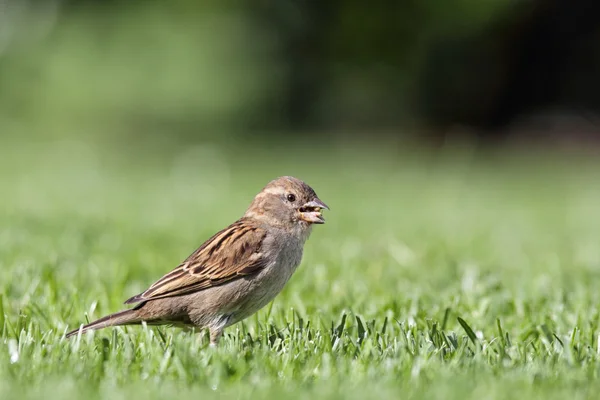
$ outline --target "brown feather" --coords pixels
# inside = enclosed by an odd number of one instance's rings
[[[222,284],[257,272],[267,264],[262,249],[262,244],[267,232],[255,222],[247,218],[243,218],[219,232],[209,239],[176,268],[164,276],[144,292],[127,300],[126,304],[142,302],[168,297],[179,296]]]

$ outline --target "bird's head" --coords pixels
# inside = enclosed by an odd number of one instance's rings
[[[293,228],[309,228],[314,224],[323,224],[325,220],[322,215],[322,209],[330,209],[327,205],[319,199],[314,190],[308,185],[302,181],[296,178],[288,176],[284,176],[271,181],[261,192],[257,194],[244,216],[257,219],[272,225]]]

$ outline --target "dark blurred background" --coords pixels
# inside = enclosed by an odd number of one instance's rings
[[[303,140],[413,138],[436,145],[458,136],[485,143],[589,144],[599,139],[600,75],[600,2],[596,0],[423,0],[383,1],[331,0],[324,2],[300,0],[215,1],[88,0],[0,0],[0,129],[4,135],[73,136],[133,140],[145,138],[180,141],[210,139],[241,140],[299,138]]]

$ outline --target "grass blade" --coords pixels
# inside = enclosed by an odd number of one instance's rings
[[[478,340],[474,332],[471,328],[467,323],[466,321],[459,317],[457,317],[457,319],[459,323],[465,331],[468,337],[469,337],[473,344],[477,344]]]

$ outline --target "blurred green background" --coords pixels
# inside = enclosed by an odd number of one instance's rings
[[[187,399],[216,395],[226,398],[351,398],[390,397],[456,399],[555,398],[597,398],[600,369],[600,224],[600,164],[597,153],[600,76],[600,2],[589,0],[502,0],[310,1],[0,0],[0,398],[173,398]],[[270,180],[286,173],[305,179],[332,208],[306,245],[305,261],[278,298],[261,312],[228,330],[217,352],[208,352],[205,337],[169,328],[116,328],[68,342],[62,333],[82,322],[121,309],[123,300],[138,293],[188,255],[209,236],[240,216],[255,194]]]
[[[597,19],[600,7],[594,0],[488,0],[370,2],[333,0],[326,2],[296,0],[244,2],[175,0],[170,2],[129,0],[1,0],[0,5],[0,131],[4,134],[144,139],[152,135],[167,140],[201,140],[205,138],[269,138],[312,134],[320,138],[358,136],[369,140],[411,136],[437,144],[452,136],[499,139],[536,135],[595,138],[600,86],[600,29]]]

